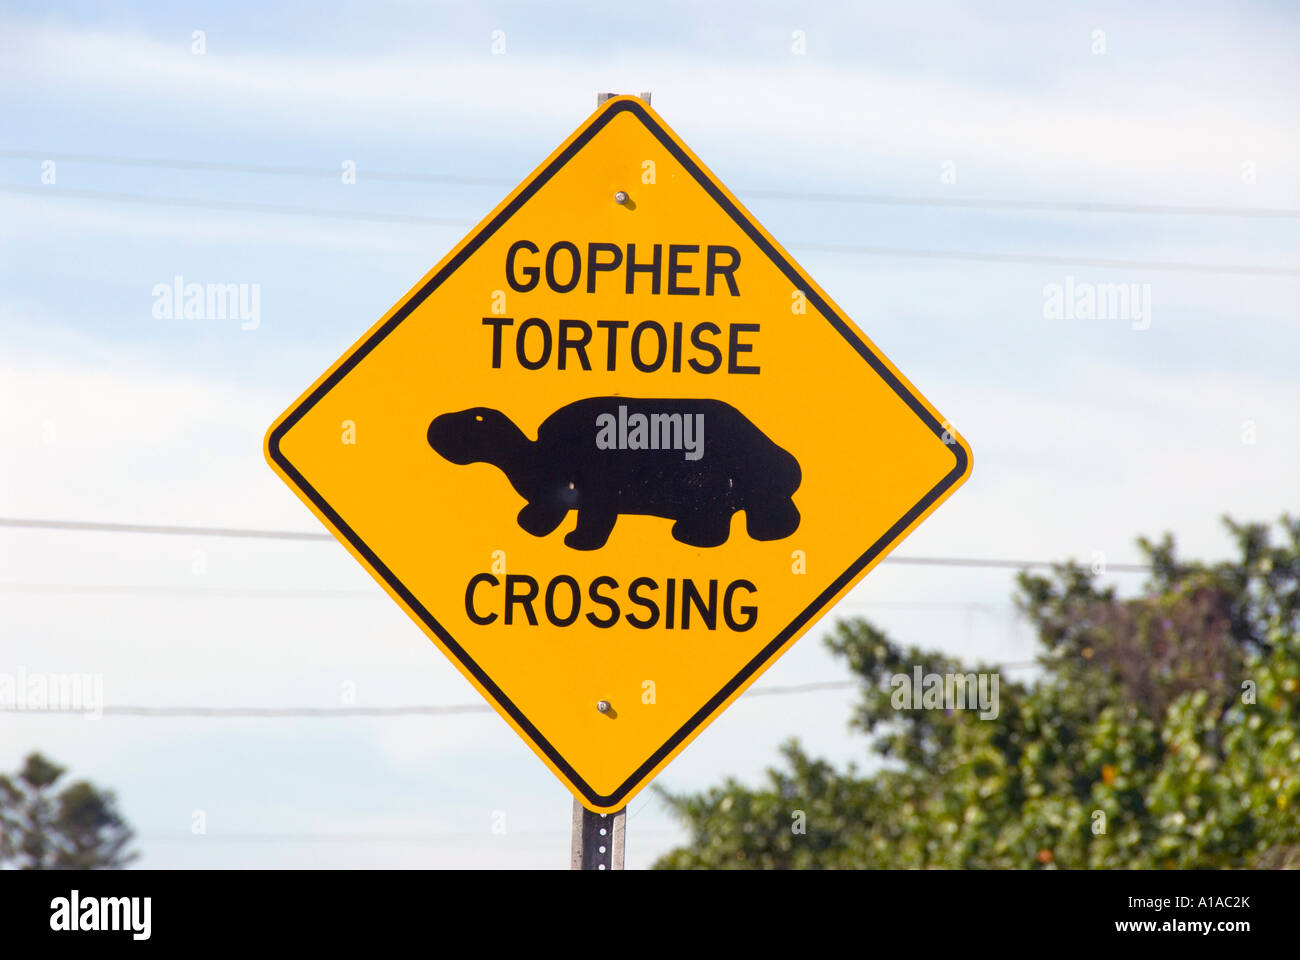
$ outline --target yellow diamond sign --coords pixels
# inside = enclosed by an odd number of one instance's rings
[[[282,415],[265,438],[268,462],[589,810],[617,811],[803,633],[966,478],[972,461],[965,443],[644,102],[622,96],[607,101]]]

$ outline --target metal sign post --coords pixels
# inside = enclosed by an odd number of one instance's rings
[[[625,857],[626,806],[613,813],[595,813],[587,809],[575,798],[572,805],[571,870],[623,870]],[[602,92],[597,94],[597,106],[612,98],[615,94]],[[651,98],[649,92],[642,92],[639,97],[648,104]]]
[[[591,812],[575,799],[573,803],[571,856],[571,870],[624,870],[625,846],[626,806],[613,813],[603,814]]]

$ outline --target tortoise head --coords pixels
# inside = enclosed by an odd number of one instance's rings
[[[517,427],[500,411],[483,406],[437,416],[430,424],[427,431],[427,442],[437,453],[452,463],[461,465],[479,462],[500,462],[523,437]]]

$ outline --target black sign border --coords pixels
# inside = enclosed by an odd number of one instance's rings
[[[970,455],[951,434],[945,442],[957,460],[953,469],[878,540],[854,562],[614,791],[605,796],[592,789],[447,631],[289,461],[279,447],[284,435],[462,264],[617,115],[631,112],[787,277],[939,439],[945,440],[945,428],[880,358],[875,355],[823,299],[799,270],[775,249],[760,230],[636,100],[620,98],[599,114],[448,262],[385,323],[364,341],[273,430],[267,441],[268,453],[284,472],[457,659],[593,806],[614,810],[675,748],[694,733],[724,701],[770,660],[793,635],[816,616],[834,597],[965,474]]]

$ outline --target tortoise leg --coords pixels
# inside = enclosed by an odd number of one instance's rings
[[[690,514],[677,520],[672,527],[672,535],[677,541],[692,546],[705,548],[718,546],[726,542],[730,533],[731,511],[708,510]]]
[[[517,521],[520,527],[532,535],[538,537],[543,537],[554,531],[564,519],[568,511],[567,507],[563,505],[545,505],[537,503],[530,503],[521,509],[517,517]]]
[[[614,527],[618,517],[617,508],[611,504],[589,503],[585,502],[579,507],[576,528],[565,536],[565,544],[571,548],[581,550],[593,550],[602,547],[606,542]]]
[[[782,498],[774,501],[756,503],[746,508],[746,526],[751,539],[762,541],[779,540],[789,536],[795,532],[800,522],[800,514],[790,498]]]

